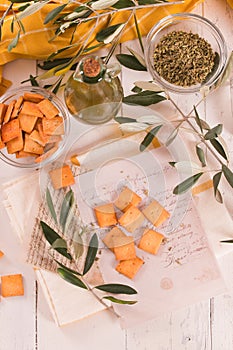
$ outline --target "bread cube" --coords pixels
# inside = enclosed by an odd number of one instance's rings
[[[98,224],[101,227],[106,227],[114,225],[117,223],[116,213],[115,212],[114,207],[112,203],[108,203],[108,204],[101,205],[94,208],[95,213]]]
[[[116,259],[121,261],[136,258],[136,252],[135,248],[134,239],[132,236],[125,236],[127,237],[118,238],[115,240],[115,244],[116,244],[113,249]]]
[[[48,135],[64,135],[64,125],[63,118],[59,116],[58,116],[51,119],[48,119],[44,117],[42,120],[43,130],[44,133]]]
[[[116,226],[115,226],[108,232],[102,240],[107,247],[113,251],[113,249],[116,245],[116,241],[117,239],[126,237],[126,235],[121,229]]]
[[[157,227],[161,225],[162,223],[168,219],[170,215],[163,206],[159,204],[156,200],[154,200],[142,211],[144,215],[153,225]]]
[[[118,264],[115,269],[120,273],[131,279],[133,279],[138,272],[141,267],[144,263],[144,262],[141,258],[137,257],[135,257],[135,258],[127,260],[121,261]]]
[[[20,132],[19,121],[18,119],[14,119],[2,125],[1,129],[1,133],[2,141],[5,143],[19,136],[20,136]]]
[[[53,189],[58,189],[72,185],[75,183],[75,180],[70,167],[68,166],[70,165],[64,165],[63,167],[54,169],[49,172],[49,173],[53,187],[55,188]]]
[[[43,118],[43,114],[39,109],[37,104],[33,102],[28,101],[24,101],[21,111],[22,114],[24,114],[40,118]]]
[[[22,132],[21,130],[19,136],[10,141],[6,143],[7,151],[9,154],[13,154],[17,152],[22,150],[24,146],[24,142]]]
[[[164,239],[164,235],[161,234],[155,231],[150,229],[146,229],[144,232],[143,236],[142,236],[138,245],[138,249],[139,248],[147,252],[155,255],[158,251],[161,244]]]
[[[47,99],[45,99],[38,103],[38,107],[40,111],[44,114],[47,119],[49,119],[53,118],[59,114],[59,111],[53,103]]]
[[[141,226],[145,218],[141,211],[137,208],[133,206],[130,206],[120,218],[118,221],[121,226],[122,226],[128,231],[132,233],[140,226]]]
[[[38,118],[37,116],[33,116],[25,114],[24,115],[21,111],[19,114],[18,120],[19,118],[20,128],[25,132],[30,134],[34,128],[35,125]]]
[[[125,212],[131,205],[136,206],[141,202],[141,197],[137,195],[137,194],[127,187],[124,187],[122,191],[120,193],[118,197],[114,203],[117,208]]]
[[[21,274],[16,274],[14,275],[9,275],[1,276],[1,293],[3,297],[18,296],[24,295],[24,289],[23,282],[23,278]]]

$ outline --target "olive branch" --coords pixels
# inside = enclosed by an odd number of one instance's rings
[[[59,276],[69,283],[92,293],[93,296],[104,306],[118,317],[121,316],[105,301],[109,301],[114,303],[132,305],[138,302],[135,300],[128,300],[117,298],[113,295],[121,294],[126,295],[132,295],[137,294],[137,291],[133,288],[127,285],[115,283],[111,283],[92,286],[87,282],[86,275],[91,269],[94,263],[97,259],[97,255],[99,248],[99,244],[97,234],[93,232],[93,227],[85,227],[79,221],[79,227],[75,229],[75,235],[70,240],[65,233],[71,233],[69,227],[75,216],[74,212],[75,202],[74,194],[71,189],[67,191],[62,200],[58,218],[54,205],[50,190],[47,187],[46,194],[46,203],[54,224],[57,228],[57,231],[43,221],[40,221],[40,225],[44,236],[49,246],[49,255],[57,265],[57,272]],[[79,259],[84,253],[84,245],[88,238],[87,249],[84,265],[81,272],[79,263]],[[100,296],[97,291],[108,293],[107,295]],[[59,258],[53,253],[54,252],[58,253]],[[61,263],[60,257],[64,258]],[[65,263],[62,262],[65,258]]]

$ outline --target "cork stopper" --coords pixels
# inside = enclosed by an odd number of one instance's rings
[[[99,62],[94,58],[88,58],[84,61],[83,66],[83,72],[86,77],[93,78],[99,75],[101,70],[101,67]]]

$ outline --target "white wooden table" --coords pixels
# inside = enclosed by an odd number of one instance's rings
[[[33,350],[72,349],[87,350],[91,349],[132,350],[229,350],[233,349],[233,298],[231,294],[233,290],[233,254],[229,254],[221,259],[221,264],[228,273],[230,290],[228,294],[216,297],[166,315],[158,319],[146,323],[138,327],[122,331],[117,320],[109,312],[105,311],[62,328],[58,328],[55,324],[39,284],[37,283],[32,267],[23,263],[21,248],[18,239],[12,231],[7,214],[2,204],[3,196],[1,190],[0,213],[1,232],[0,237],[0,249],[4,251],[5,257],[0,262],[0,274],[22,273],[25,281],[25,296],[6,299],[2,299],[0,305],[0,350]],[[231,159],[232,157],[233,111],[233,87],[232,82],[208,98],[206,103],[201,107],[208,121],[212,123],[223,122],[228,132],[226,137],[231,143]],[[221,30],[226,39],[229,51],[233,49],[233,12],[224,0],[206,0],[204,4],[198,6],[194,12],[204,15],[215,23]],[[20,60],[7,65],[4,76],[14,81],[14,87],[18,86],[22,80],[27,79],[30,73],[36,73],[36,62]],[[129,93],[135,80],[147,80],[150,76],[146,73],[139,73],[123,69],[122,78],[125,94]],[[2,184],[11,178],[17,177],[27,172],[1,163],[0,180]],[[233,218],[232,193],[225,188],[224,195],[229,210]],[[192,100],[186,98],[181,101],[182,106],[192,106]],[[167,107],[162,104],[157,108],[166,116],[168,112]],[[87,127],[80,125],[80,133]],[[135,46],[134,42],[126,45]]]

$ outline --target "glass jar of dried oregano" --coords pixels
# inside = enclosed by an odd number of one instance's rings
[[[207,19],[198,15],[187,13],[181,13],[168,16],[160,21],[152,28],[147,37],[146,44],[145,57],[148,69],[155,81],[166,89],[173,92],[180,93],[192,93],[200,91],[203,85],[211,86],[216,82],[223,72],[227,58],[227,50],[225,41],[223,36],[217,27]]]

